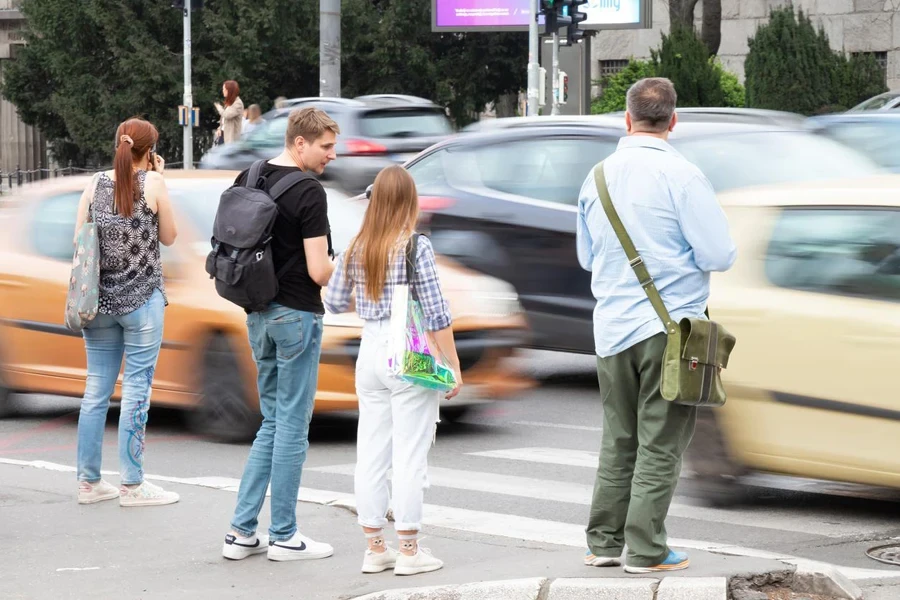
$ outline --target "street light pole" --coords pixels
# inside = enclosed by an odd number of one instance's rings
[[[559,90],[559,35],[557,30],[554,30],[552,40],[553,40],[552,49],[552,71],[551,75],[552,89],[552,104],[551,115],[560,115],[559,101],[560,97]]]
[[[320,77],[320,97],[341,97],[341,0],[320,0],[320,53],[319,57]]]
[[[193,134],[192,130],[193,114],[193,107],[191,73],[191,6],[194,0],[185,0],[183,12],[184,16],[184,92],[183,101],[188,113],[184,128],[183,142],[184,146],[183,157],[184,155],[183,169],[188,170],[193,169]]]
[[[540,42],[539,35],[538,17],[540,4],[540,0],[530,0],[532,12],[529,24],[529,54],[527,76],[527,116],[537,116],[539,103],[539,76],[540,78],[538,58]]]

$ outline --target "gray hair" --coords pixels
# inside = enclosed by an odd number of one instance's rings
[[[677,96],[674,86],[669,79],[660,77],[643,78],[633,84],[628,90],[626,98],[626,106],[636,130],[657,133],[662,132],[666,130],[675,112]]]

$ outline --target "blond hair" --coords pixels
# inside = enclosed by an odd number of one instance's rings
[[[365,296],[376,303],[381,299],[389,265],[395,258],[397,252],[403,248],[402,243],[409,239],[414,231],[419,212],[417,190],[412,176],[401,166],[395,165],[384,168],[375,179],[370,202],[367,208],[359,234],[350,243],[346,252],[345,267],[357,263],[362,267],[365,283]],[[351,269],[345,268],[346,275]]]
[[[336,136],[341,132],[337,123],[322,110],[314,107],[293,110],[289,115],[285,141],[287,146],[292,146],[297,137],[303,137],[307,142],[312,143],[319,139],[327,131],[332,131]]]

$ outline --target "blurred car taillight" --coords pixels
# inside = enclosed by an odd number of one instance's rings
[[[454,200],[445,197],[431,196],[419,196],[419,206],[421,211],[435,211],[448,208],[454,204]]]
[[[383,145],[363,140],[357,140],[353,139],[346,141],[347,153],[354,155],[360,155],[383,154],[387,152],[387,148]]]

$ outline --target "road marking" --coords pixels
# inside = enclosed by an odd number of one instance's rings
[[[676,502],[670,506],[669,515],[675,517],[749,527],[786,531],[837,538],[865,533],[882,531],[886,525],[861,519],[852,519],[839,515],[820,515],[810,518],[798,518],[796,511],[765,507],[749,507],[741,511],[713,508]],[[428,481],[431,486],[518,497],[534,500],[589,506],[593,495],[593,484],[586,484],[428,466]],[[306,468],[307,471],[346,476],[354,476],[355,463]]]
[[[532,426],[563,429],[584,431],[597,432],[601,432],[602,428],[600,427],[577,425],[554,423],[548,423],[537,421],[513,421],[511,424],[527,426]]]
[[[55,572],[78,571],[87,571],[100,570],[100,567],[84,567],[80,568],[76,567],[71,567],[67,568],[57,568]]]
[[[431,526],[520,540],[581,548],[585,547],[585,534],[583,525],[530,518],[521,516],[425,504],[423,523]],[[814,561],[790,555],[726,544],[697,540],[670,538],[668,543],[675,548],[695,549],[726,555],[765,558],[795,564],[833,567],[849,578],[855,580],[900,578],[900,570],[870,569],[847,567]],[[352,494],[333,491],[301,488],[298,501],[345,508],[355,511],[355,500]],[[170,482],[232,492],[237,492],[239,480],[225,477],[208,477],[182,478],[147,474],[144,479]],[[75,467],[42,461],[28,461],[0,458],[0,464],[43,469],[60,472],[76,472]],[[114,471],[101,471],[105,475],[119,475]]]
[[[599,461],[599,453],[580,450],[571,450],[558,448],[538,447],[530,447],[467,453],[468,455],[475,456],[560,465],[591,468],[596,469]]]

